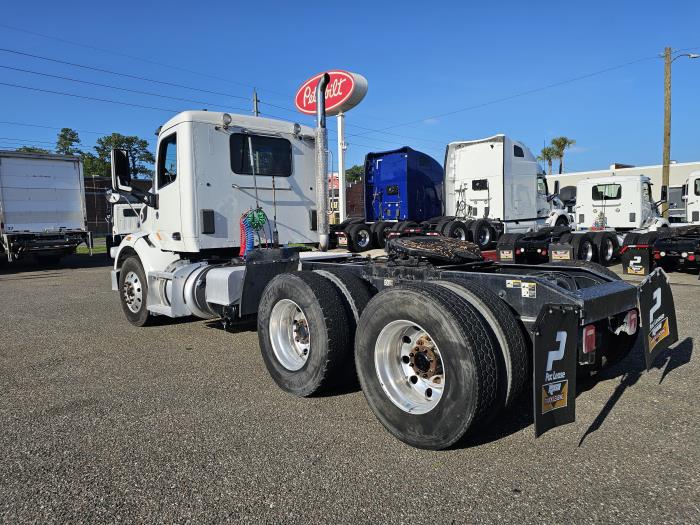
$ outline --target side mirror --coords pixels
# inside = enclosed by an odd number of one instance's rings
[[[666,201],[668,198],[668,187],[666,186],[662,186],[661,189],[661,201]]]
[[[131,183],[132,179],[131,174],[131,168],[128,154],[126,150],[113,149],[111,152],[111,165],[112,187],[116,191],[132,192]]]

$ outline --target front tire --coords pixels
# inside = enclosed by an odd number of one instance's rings
[[[130,323],[141,328],[151,323],[153,318],[147,308],[148,285],[145,273],[139,257],[133,256],[126,259],[121,268],[119,275],[119,289],[121,304],[125,315]]]
[[[365,398],[375,415],[390,433],[407,444],[424,449],[443,449],[453,444],[491,412],[497,401],[498,367],[495,351],[487,327],[471,305],[456,293],[432,283],[417,283],[383,290],[370,301],[360,319],[361,330],[356,333],[355,354],[356,367]]]

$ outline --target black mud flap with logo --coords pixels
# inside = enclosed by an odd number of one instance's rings
[[[623,247],[624,251],[621,250],[621,259],[624,273],[630,275],[637,275],[642,276],[649,275],[653,265],[653,261],[651,251],[648,246],[641,246],[632,245]]]
[[[651,368],[655,359],[660,353],[678,340],[677,326],[673,296],[667,275],[661,268],[657,268],[639,286],[638,298],[647,372]]]
[[[579,308],[566,305],[545,305],[539,315],[534,327],[534,356],[533,377],[534,423],[536,437],[555,427],[575,422],[576,375],[578,352]]]

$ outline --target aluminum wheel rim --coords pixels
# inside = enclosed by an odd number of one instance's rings
[[[300,307],[294,301],[287,299],[281,299],[273,308],[270,316],[269,331],[273,352],[279,363],[288,370],[297,371],[304,367],[307,361],[310,349],[310,337],[307,319]]]
[[[357,243],[359,247],[363,248],[367,247],[370,243],[371,239],[370,234],[367,230],[362,229],[360,230],[359,230],[357,234],[357,239],[358,237]]]
[[[133,271],[129,271],[124,280],[122,291],[125,303],[131,312],[138,313],[143,305],[143,293],[142,284],[137,273]]]
[[[608,238],[609,239],[605,239],[605,255],[604,259],[607,261],[611,260],[613,255],[614,249],[612,241]]]
[[[478,236],[479,240],[480,246],[484,246],[488,244],[490,241],[490,233],[487,228],[482,228],[484,229],[481,229]]]
[[[441,355],[435,342],[425,330],[415,323],[405,320],[396,320],[386,325],[377,337],[374,355],[375,369],[382,388],[392,403],[405,412],[418,415],[428,413],[436,407],[442,396],[445,386],[445,375]]]
[[[582,244],[582,252],[583,252],[585,256],[583,258],[584,261],[591,261],[593,257],[593,247],[591,242],[589,241],[584,241]]]
[[[466,235],[466,231],[463,229],[465,228],[458,227],[460,228],[456,228],[455,233],[456,234],[455,237],[461,240],[465,241],[467,236]]]

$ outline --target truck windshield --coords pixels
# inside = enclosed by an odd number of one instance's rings
[[[291,142],[282,138],[236,133],[231,135],[230,142],[231,168],[235,174],[252,175],[253,171],[251,164],[251,159],[255,169],[255,175],[268,176],[289,177],[292,173],[292,153]],[[249,146],[252,142],[252,156]]]
[[[621,184],[603,184],[593,186],[592,191],[592,200],[617,200],[621,198]]]

